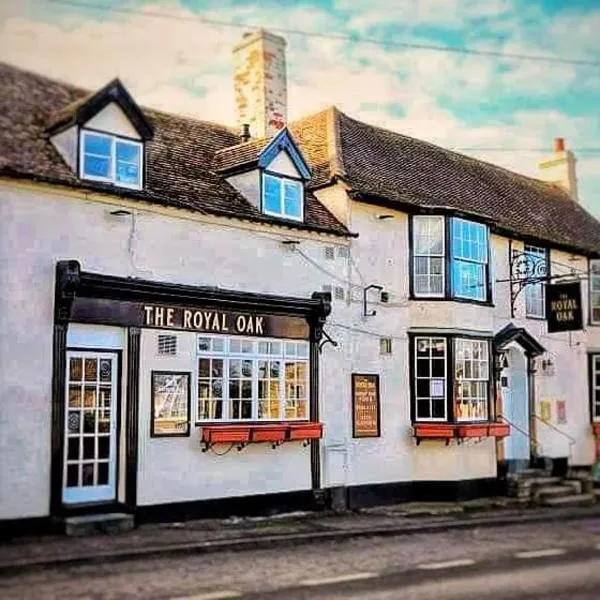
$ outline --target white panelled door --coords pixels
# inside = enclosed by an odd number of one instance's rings
[[[66,504],[98,502],[116,500],[117,428],[118,354],[109,352],[68,351],[66,363],[65,434],[63,486],[62,500]]]
[[[516,349],[511,349],[507,355],[509,367],[502,372],[502,393],[503,413],[511,425],[511,433],[504,441],[505,459],[522,461],[530,459],[529,418],[528,390],[527,381],[527,363],[524,354]]]

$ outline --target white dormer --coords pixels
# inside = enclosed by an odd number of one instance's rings
[[[144,185],[144,168],[145,142],[152,138],[152,129],[146,118],[119,80],[114,80],[98,92],[71,105],[59,113],[57,121],[51,126],[51,141],[69,166],[75,171],[80,179],[132,189],[142,189]]]
[[[272,217],[303,222],[305,214],[305,185],[310,180],[311,172],[309,167],[288,129],[286,127],[264,146],[255,140],[218,152],[216,159],[216,170],[226,177],[228,182],[240,192],[250,202],[264,214]]]

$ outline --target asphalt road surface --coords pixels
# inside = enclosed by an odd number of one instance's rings
[[[97,564],[0,576],[0,599],[89,599],[100,600],[142,598],[152,600],[298,599],[355,599],[382,600],[401,599],[446,600],[476,598],[486,600],[517,599],[600,600],[600,518],[581,521],[487,528],[475,530],[380,538],[376,537],[263,550],[190,556],[174,556],[109,564]]]

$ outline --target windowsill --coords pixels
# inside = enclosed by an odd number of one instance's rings
[[[413,434],[419,444],[422,439],[434,439],[445,440],[448,446],[451,439],[480,438],[488,437],[501,438],[508,436],[510,433],[510,428],[508,424],[500,422],[480,421],[482,422],[460,423],[430,422],[417,422],[413,423]]]
[[[114,181],[113,179],[95,178],[82,174],[78,177],[81,181],[89,184],[99,184],[106,188],[114,188],[133,191],[142,191],[144,186],[140,185],[129,185]]]
[[[464,298],[439,296],[416,296],[413,294],[408,296],[409,301],[420,302],[455,302],[463,304],[471,304],[486,307],[495,307],[494,302],[486,300],[484,301],[479,300],[475,300]]]
[[[545,316],[539,316],[529,315],[525,315],[525,318],[530,320],[539,321],[545,321],[547,320]]]
[[[320,439],[323,433],[323,424],[318,422],[302,421],[290,421],[291,422],[263,423],[224,423],[198,424],[201,429],[201,442],[209,447],[218,443],[228,443],[245,445],[251,443],[267,442],[279,445],[284,442]]]

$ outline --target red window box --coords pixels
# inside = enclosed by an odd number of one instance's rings
[[[600,440],[600,422],[594,422],[593,424],[592,422],[592,427],[593,433],[596,439],[599,440]]]
[[[272,425],[265,425],[253,426],[251,429],[251,442],[283,442],[286,438],[289,427],[287,425],[279,424],[274,424]]]
[[[457,437],[462,438],[474,438],[487,437],[489,429],[487,422],[482,424],[470,424],[458,425],[456,429]]]
[[[418,439],[426,438],[429,439],[444,439],[448,440],[454,437],[455,433],[455,425],[444,423],[420,423],[418,424],[414,424],[413,428],[414,432],[414,436]]]
[[[489,437],[501,438],[506,437],[510,435],[510,426],[505,423],[491,423],[489,426]]]
[[[322,437],[323,427],[322,423],[310,422],[305,422],[301,423],[293,423],[289,425],[289,440],[298,440],[319,439]]]
[[[211,444],[220,443],[246,443],[250,442],[251,436],[251,427],[248,425],[216,425],[214,426],[202,426],[201,438],[203,442]]]

